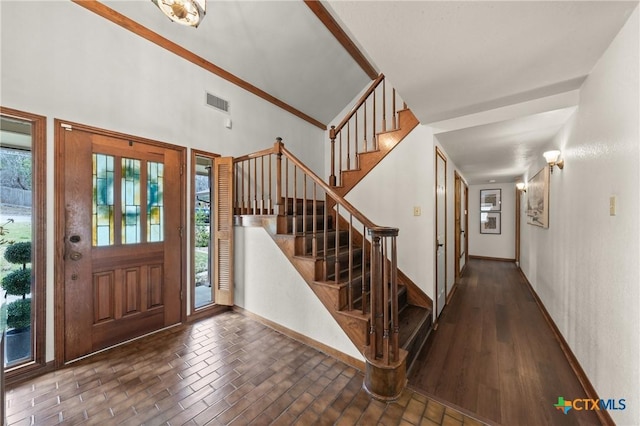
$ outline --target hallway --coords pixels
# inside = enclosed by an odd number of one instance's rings
[[[553,406],[561,396],[567,399],[586,398],[585,394],[528,288],[514,263],[471,259],[450,304],[443,310],[438,327],[419,355],[413,370],[409,375],[410,387],[450,402],[483,418],[505,425],[591,425],[600,423],[594,411],[580,411],[572,410],[565,415]]]

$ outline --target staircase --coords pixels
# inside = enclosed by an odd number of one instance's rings
[[[326,214],[325,200],[310,200],[288,198],[285,207],[286,214],[278,219],[277,232],[271,234],[273,238],[356,346],[362,350],[369,344],[370,319],[366,296],[370,293],[371,265],[370,257],[362,247],[362,235],[344,224],[337,229],[334,215]],[[420,290],[405,277],[398,280],[398,301],[399,347],[407,352],[407,367],[411,366],[427,336],[432,324],[432,311],[430,307],[412,303],[428,304]]]
[[[416,358],[431,329],[432,323],[432,300],[398,269],[396,239],[399,229],[375,225],[345,199],[345,195],[417,125],[417,120],[407,108],[396,111],[396,93],[387,99],[384,78],[381,74],[337,128],[331,127],[331,175],[327,184],[285,148],[279,138],[272,148],[234,159],[234,212],[237,224],[263,226],[358,349],[363,353],[366,363],[364,386],[372,396],[382,400],[396,399],[406,384],[406,372]],[[387,103],[391,111],[391,126],[387,128]]]
[[[366,359],[365,386],[374,397],[384,400],[397,398],[406,383],[406,371],[417,355],[431,328],[431,300],[412,282],[397,269],[396,239],[399,229],[379,226],[373,223],[294,156],[278,140],[271,149],[234,159],[235,193],[234,210],[237,225],[259,224],[265,228],[337,322]]]

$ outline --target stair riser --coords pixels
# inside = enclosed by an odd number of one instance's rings
[[[305,214],[312,215],[314,210],[313,207],[313,200],[307,200],[306,204],[305,206],[304,200],[298,199],[295,204],[295,208],[296,214],[301,215]],[[315,208],[316,215],[323,216],[325,207],[323,201],[316,201],[316,210]],[[294,215],[294,204],[292,199],[288,199],[285,210],[287,215]]]
[[[302,216],[287,216],[286,219],[287,223],[286,228],[289,234],[293,233],[294,223],[298,233],[307,232],[314,232],[314,223],[313,216],[307,216],[306,219]],[[325,225],[323,216],[316,216],[315,221],[316,231],[323,231]],[[328,229],[333,229],[333,222],[330,216],[327,221],[327,225]]]
[[[324,232],[318,232],[315,237],[316,249],[318,253],[322,253],[324,250]],[[327,231],[327,250],[335,249],[336,244],[335,231]],[[338,241],[339,247],[344,247],[348,245],[349,241],[349,236],[347,231],[340,231],[339,234]],[[306,236],[305,247],[305,253],[311,253],[313,245],[314,239],[312,235]]]

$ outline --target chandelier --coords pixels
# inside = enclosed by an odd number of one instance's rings
[[[206,10],[206,0],[151,0],[170,20],[188,26],[198,27],[204,17]]]

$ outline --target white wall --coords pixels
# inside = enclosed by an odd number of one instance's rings
[[[469,185],[469,251],[471,256],[478,256],[505,259],[515,259],[515,183],[491,184],[485,184]],[[500,214],[501,220],[501,234],[480,234],[480,191],[485,189],[501,189],[501,197],[502,201]]]
[[[245,309],[358,359],[365,361],[364,358],[321,302],[268,234],[264,228],[236,227],[234,232],[236,253],[235,262],[236,277],[235,304]]]
[[[354,188],[347,194],[346,199],[377,225],[399,227],[398,246],[398,267],[428,295],[433,299],[434,265],[434,229],[433,214],[435,207],[434,180],[434,144],[432,131],[429,127],[418,125],[405,139]],[[418,205],[423,213],[419,216],[413,216],[413,207]]]
[[[3,2],[1,18],[1,102],[3,106],[47,116],[47,159],[47,360],[53,360],[53,332],[54,176],[54,136],[53,119],[57,118],[229,156],[245,154],[270,147],[277,136],[281,136],[287,148],[318,173],[322,173],[324,161],[322,143],[325,132],[309,124],[81,7],[70,2]],[[231,116],[221,113],[205,105],[205,90],[230,100]],[[230,131],[223,126],[226,117],[232,118],[233,126]]]
[[[616,423],[622,425],[640,425],[640,334],[637,329],[640,322],[640,284],[639,165],[639,102],[640,96],[639,73],[639,13],[637,8],[581,87],[579,106],[571,121],[560,132],[551,146],[562,150],[566,165],[563,171],[555,170],[550,179],[550,211],[549,230],[522,224],[521,267],[565,338],[601,398],[627,399],[626,411],[608,411]],[[617,196],[617,215],[609,216],[609,196]],[[540,161],[529,169],[529,177],[533,176],[544,164]]]

